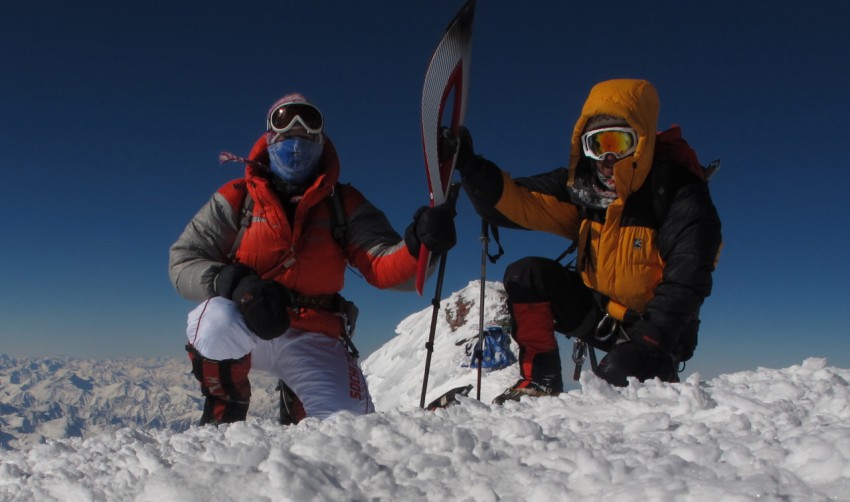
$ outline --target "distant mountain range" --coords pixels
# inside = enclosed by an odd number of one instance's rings
[[[36,359],[0,355],[0,447],[19,449],[53,438],[84,437],[133,425],[182,431],[199,420],[203,401],[197,382],[191,374],[188,359],[129,359],[89,360],[65,358]],[[277,402],[273,395],[275,380],[258,375],[251,378],[255,389],[267,387],[269,392],[255,391],[256,398],[252,401],[251,414],[276,418]]]
[[[149,428],[184,431],[199,420],[203,403],[198,384],[191,374],[188,359],[126,359],[92,360],[68,358],[49,358],[43,359],[0,355],[0,448],[21,449],[53,438],[84,437],[133,425]],[[432,306],[406,317],[397,327],[397,336],[362,362],[378,412],[398,407],[414,407],[419,405]],[[429,378],[429,401],[453,387],[475,383],[477,371],[469,366],[470,352],[478,334],[480,282],[475,281],[442,301],[436,328],[434,350]],[[277,380],[264,373],[251,373],[253,393],[249,417],[276,420],[278,413]],[[485,324],[507,324],[504,292],[501,283],[487,282],[486,287]],[[514,367],[486,374],[481,398],[489,400],[513,381],[518,375]]]

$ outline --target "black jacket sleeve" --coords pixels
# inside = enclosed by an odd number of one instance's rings
[[[706,297],[710,295],[712,287],[712,273],[715,267],[722,240],[720,219],[710,196],[707,183],[701,181],[684,185],[671,195],[672,201],[660,227],[658,237],[659,250],[665,264],[662,279],[654,291],[654,297],[647,305],[643,319],[635,324],[633,331],[640,336],[646,335],[657,340],[663,349],[676,351],[683,335],[690,331],[695,336],[699,321],[699,311]]]

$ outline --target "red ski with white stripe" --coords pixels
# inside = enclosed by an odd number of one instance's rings
[[[421,126],[423,150],[429,188],[430,206],[434,207],[446,202],[456,160],[456,154],[440,163],[438,152],[438,146],[441,127],[448,127],[456,134],[464,122],[467,98],[471,54],[472,26],[475,4],[475,0],[468,0],[449,24],[442,39],[431,58],[424,80],[421,107]],[[419,264],[416,280],[416,291],[422,295],[428,264],[430,260],[430,252],[423,246],[419,253]]]

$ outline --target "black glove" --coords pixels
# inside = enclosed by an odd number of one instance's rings
[[[255,275],[249,275],[241,280],[234,290],[232,298],[243,317],[249,329],[262,339],[270,340],[282,335],[290,326],[290,320],[288,310],[294,303],[293,294],[285,287],[274,280],[263,280]]]
[[[599,363],[597,375],[615,386],[624,387],[628,385],[628,377],[634,377],[641,381],[657,377],[664,382],[678,382],[678,375],[674,361],[670,354],[659,350],[649,345],[634,341],[616,344]]]
[[[416,211],[413,218],[413,223],[407,227],[404,239],[411,255],[418,258],[420,245],[424,245],[430,252],[436,255],[442,255],[456,245],[456,231],[454,222],[455,210],[446,204],[431,208],[423,206]]]
[[[240,263],[233,263],[225,266],[220,270],[214,282],[214,289],[217,295],[229,299],[233,299],[233,293],[239,282],[246,277],[256,275],[254,271],[249,267]]]
[[[626,329],[630,340],[651,349],[665,352],[669,352],[669,345],[656,326],[645,320],[642,320],[635,323]]]
[[[437,145],[438,149],[438,159],[440,163],[446,162],[448,160],[457,152],[459,145],[459,139],[448,127],[441,127]]]
[[[457,152],[457,159],[455,165],[455,169],[460,172],[462,177],[475,171],[478,165],[478,158],[474,152],[471,134],[467,128],[460,126],[457,136],[449,129],[445,127],[441,128],[438,140],[438,156],[441,163],[446,161]]]
[[[461,125],[458,135],[458,151],[455,169],[464,177],[473,174],[479,167],[479,158],[475,155],[473,147],[473,141],[469,130]]]

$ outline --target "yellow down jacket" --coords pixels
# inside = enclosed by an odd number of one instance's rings
[[[478,167],[463,175],[464,187],[479,213],[495,225],[550,232],[578,242],[577,268],[585,284],[606,300],[609,313],[622,320],[627,312],[638,316],[645,329],[664,345],[674,345],[684,330],[696,331],[700,306],[711,291],[711,277],[721,242],[720,223],[705,182],[692,175],[685,166],[673,165],[670,159],[655,155],[659,99],[654,87],[645,80],[620,79],[603,82],[593,87],[572,132],[569,166],[531,177],[515,179],[485,159],[477,157]],[[618,197],[605,209],[595,209],[584,206],[573,190],[579,172],[595,169],[582,151],[581,140],[588,119],[596,114],[624,118],[639,136],[635,154],[619,161],[613,169]]]

